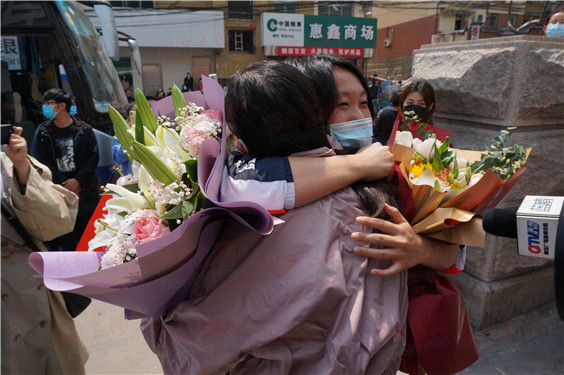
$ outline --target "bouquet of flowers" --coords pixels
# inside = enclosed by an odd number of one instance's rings
[[[215,110],[205,110],[192,102],[187,105],[179,89],[174,85],[172,95],[176,117],[172,120],[166,116],[159,116],[156,120],[146,99],[138,88],[135,93],[138,113],[135,122],[135,128],[131,129],[120,114],[110,106],[109,112],[114,125],[115,134],[129,158],[136,162],[136,178],[129,176],[121,181],[124,185],[114,184],[107,184],[105,188],[106,193],[111,193],[114,197],[105,203],[106,215],[96,221],[96,235],[89,243],[89,251],[103,246],[105,251],[101,264],[102,269],[133,260],[137,257],[136,250],[138,245],[169,233],[191,216],[202,209],[205,196],[201,193],[197,180],[197,158],[201,144],[207,139],[219,139],[221,132],[221,113]]]
[[[133,176],[123,176],[118,183],[106,185],[105,190],[110,199],[103,199],[91,220],[92,227],[80,242],[88,240],[88,249],[99,251],[45,252],[30,254],[29,264],[43,276],[45,285],[52,290],[73,292],[126,308],[126,318],[161,315],[185,296],[200,265],[212,247],[225,221],[234,220],[260,233],[267,234],[273,229],[273,219],[263,207],[249,202],[222,203],[218,201],[219,184],[226,157],[225,144],[219,145],[218,138],[222,130],[223,90],[215,81],[203,76],[205,95],[198,92],[182,93],[175,86],[172,96],[161,100],[152,109],[140,91],[136,91],[137,114],[134,127],[130,128],[120,114],[111,107],[109,111],[117,137],[134,166]],[[206,199],[209,207],[204,209]]]
[[[412,193],[414,209],[414,214],[411,221],[416,232],[455,243],[483,246],[485,238],[479,217],[486,209],[494,207],[503,197],[526,169],[526,161],[530,152],[519,145],[505,146],[508,137],[515,128],[504,129],[495,139],[495,143],[483,152],[453,149],[449,147],[450,132],[424,123],[411,113],[407,112],[399,116],[393,131],[393,152],[401,173]]]

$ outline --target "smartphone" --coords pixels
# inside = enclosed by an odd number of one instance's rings
[[[9,143],[10,136],[14,133],[13,126],[12,124],[1,124],[1,140],[0,144],[4,145]]]

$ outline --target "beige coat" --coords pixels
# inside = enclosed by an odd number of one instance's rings
[[[28,264],[27,259],[32,250],[2,215],[2,241],[1,245],[2,271],[1,279],[2,285],[2,374],[85,374],[84,364],[88,355],[77,332],[74,322],[67,311],[61,294],[45,288],[41,278]],[[13,167],[11,161],[5,154],[1,152],[2,178],[2,200],[9,206],[20,222],[36,240],[47,241],[73,230],[78,206],[78,197],[61,186],[51,183],[51,170],[30,157],[32,166],[25,194],[20,194],[19,186],[13,177]],[[41,242],[36,241],[39,248],[45,249]]]

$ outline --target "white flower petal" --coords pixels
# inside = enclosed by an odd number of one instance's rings
[[[436,186],[434,182],[438,180],[430,169],[426,169],[419,175],[421,176],[411,179],[411,182],[415,185],[428,185],[432,187]]]
[[[106,187],[110,190],[114,192],[124,198],[130,201],[132,210],[139,209],[145,207],[146,203],[145,199],[140,195],[138,193],[134,193],[123,187],[113,184],[107,184]]]
[[[412,133],[409,131],[397,131],[394,143],[400,145],[407,147],[412,147],[412,145],[414,141]]]

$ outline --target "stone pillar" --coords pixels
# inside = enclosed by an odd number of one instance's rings
[[[525,195],[564,195],[564,38],[549,38],[541,36],[513,36],[509,37],[428,45],[413,53],[413,79],[426,79],[434,86],[437,96],[435,125],[451,129],[453,147],[481,151],[494,142],[493,138],[507,126],[518,127],[509,138],[509,145],[516,143],[533,149],[528,161],[528,169],[498,206],[500,208],[518,208]],[[553,262],[518,255],[516,240],[487,235],[485,248],[468,247],[465,272],[452,278],[464,296],[472,324],[479,329],[504,321],[535,308],[554,299],[554,275]]]

